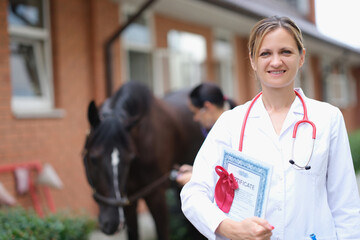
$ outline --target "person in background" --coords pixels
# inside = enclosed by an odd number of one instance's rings
[[[205,137],[206,137],[208,133],[218,118],[223,112],[227,110],[232,109],[236,106],[235,102],[225,96],[219,86],[214,83],[206,82],[200,84],[194,88],[189,94],[189,101],[188,105],[190,110],[193,114],[193,118],[195,122],[199,122],[202,127],[202,131]]]
[[[233,100],[229,99],[225,96],[220,88],[216,83],[205,82],[200,84],[193,88],[189,94],[189,98],[188,105],[190,110],[193,114],[194,121],[200,123],[202,134],[206,137],[208,133],[219,117],[224,111],[232,109],[237,105]],[[185,164],[180,166],[176,180],[178,184],[183,185],[187,183],[190,179],[192,174],[192,165]]]
[[[294,83],[297,75],[305,60],[305,50],[301,31],[293,21],[286,17],[273,16],[259,21],[251,31],[248,45],[250,62],[255,74],[261,85],[262,93],[250,101],[222,114],[210,131],[196,157],[190,181],[183,187],[181,193],[182,209],[185,215],[200,232],[209,239],[230,239],[234,240],[247,239],[267,240],[272,239],[312,239],[315,233],[317,239],[360,239],[360,202],[346,127],[341,111],[336,107],[326,103],[307,98],[301,89],[294,89]],[[228,217],[225,210],[215,203],[218,194],[215,190],[219,177],[215,169],[221,165],[223,148],[231,148],[259,161],[273,166],[272,176],[270,183],[268,199],[265,211],[265,219],[255,216],[236,221]],[[298,121],[306,120],[306,114],[313,125],[308,122],[300,125],[297,132],[296,147],[297,151],[293,152],[293,133]],[[228,185],[228,190],[237,188],[236,186]]]

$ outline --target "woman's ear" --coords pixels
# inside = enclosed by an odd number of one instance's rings
[[[203,105],[204,108],[208,109],[212,108],[213,104],[211,102],[207,101],[205,101]]]
[[[254,61],[254,60],[250,52],[249,53],[249,57],[252,69],[255,71],[256,71],[256,67]]]
[[[307,49],[303,48],[302,53],[300,57],[299,68],[303,66],[301,65],[303,65],[305,61],[306,50]]]

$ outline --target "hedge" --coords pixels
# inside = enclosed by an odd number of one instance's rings
[[[0,208],[0,240],[20,239],[23,240],[37,240],[41,239],[45,240],[84,240],[88,239],[89,235],[96,227],[96,221],[87,216],[84,215],[78,216],[63,212],[49,215],[41,219],[34,211],[21,208]]]
[[[354,166],[356,173],[360,173],[360,130],[356,130],[358,131],[352,132],[349,135],[349,139],[351,150]]]

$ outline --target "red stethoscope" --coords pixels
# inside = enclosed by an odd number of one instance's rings
[[[308,120],[307,112],[307,108],[303,98],[296,89],[294,91],[296,95],[300,100],[302,104],[304,113],[303,119],[295,123],[295,125],[293,131],[292,140],[293,138],[292,149],[292,155],[290,161],[289,159],[289,163],[295,166],[299,169],[303,169],[308,170],[312,167],[309,164],[313,151],[314,147],[314,143],[316,138],[316,128],[315,124],[311,121]],[[308,160],[304,166],[296,164],[294,160],[294,148],[297,131],[299,125],[305,123],[312,125],[312,148],[311,153]],[[245,130],[246,122],[247,122],[250,111],[257,99],[261,96],[262,92],[260,92],[251,102],[249,108],[248,108],[243,121],[240,137],[239,149],[240,153],[242,151],[244,134]]]

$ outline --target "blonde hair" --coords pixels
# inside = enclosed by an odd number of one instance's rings
[[[283,17],[274,16],[267,18],[263,19],[256,23],[251,31],[248,44],[248,47],[251,58],[256,58],[261,43],[266,34],[279,28],[282,28],[286,30],[293,36],[298,48],[300,54],[302,54],[302,50],[304,49],[303,40],[302,34],[300,29],[289,17]]]

